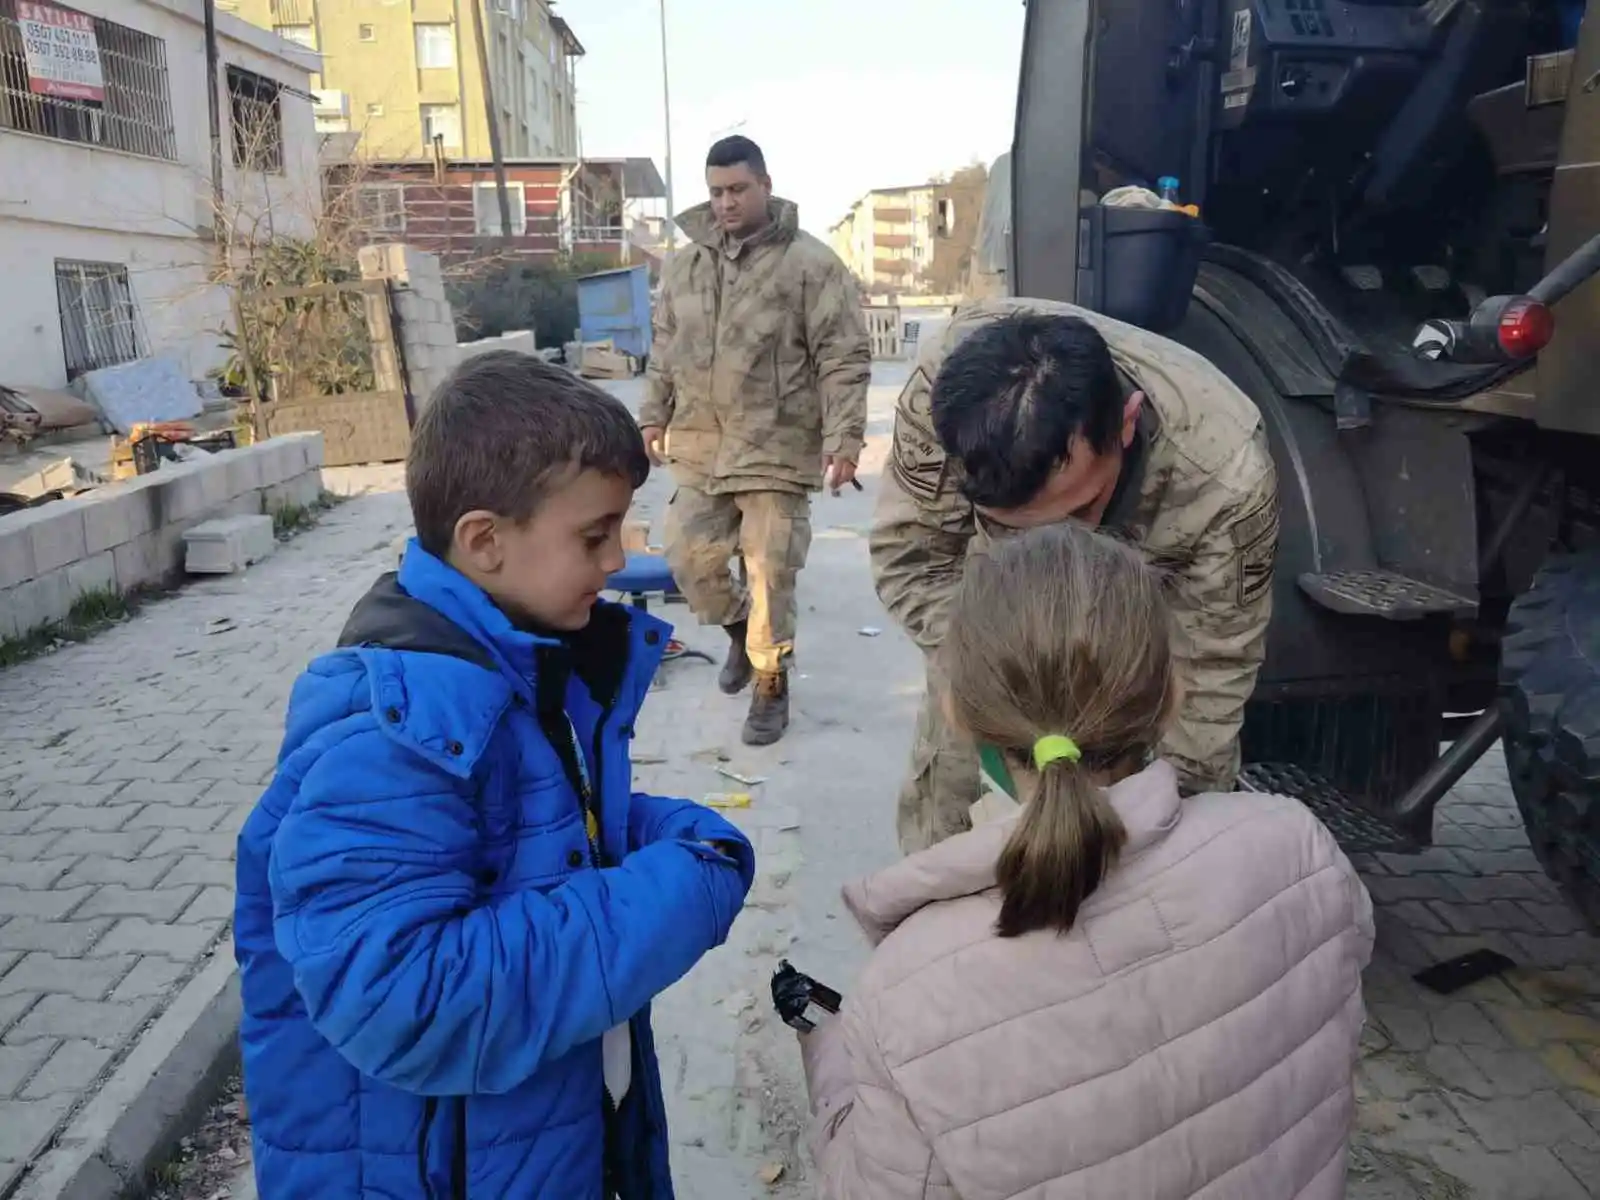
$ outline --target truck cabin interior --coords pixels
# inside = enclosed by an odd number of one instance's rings
[[[1543,274],[1547,209],[1585,0],[1122,0],[1097,27],[1094,44],[1091,154],[1084,165],[1092,190],[1178,175],[1184,202],[1198,202],[1215,241],[1258,253],[1293,271],[1371,344],[1404,340],[1421,318],[1462,315],[1486,294],[1522,292]]]

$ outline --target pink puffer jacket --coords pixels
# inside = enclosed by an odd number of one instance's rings
[[[992,932],[999,909],[994,867],[1015,816],[943,842],[845,890],[845,900],[877,947],[840,1016],[802,1040],[815,1120],[812,1138],[824,1200],[894,1200],[898,1198],[1074,1200],[1333,1200],[1344,1195],[1345,1160],[1354,1111],[1353,1072],[1364,1015],[1360,978],[1374,942],[1370,902],[1362,883],[1327,831],[1296,801],[1256,794],[1204,795],[1180,802],[1173,769],[1159,762],[1108,792],[1131,835],[1119,865],[1086,904],[1072,933],[1039,932],[1009,941]]]

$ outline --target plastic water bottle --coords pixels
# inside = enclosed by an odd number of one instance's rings
[[[1177,177],[1169,176],[1163,176],[1158,180],[1157,191],[1160,199],[1175,206],[1179,205],[1180,182]]]

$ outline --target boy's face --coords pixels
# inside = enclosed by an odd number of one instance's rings
[[[572,632],[587,626],[594,605],[609,576],[625,564],[620,531],[634,493],[629,479],[586,469],[572,473],[550,490],[529,520],[520,524],[498,514],[481,510],[467,513],[458,520],[450,563],[484,589],[509,616],[557,632]]]

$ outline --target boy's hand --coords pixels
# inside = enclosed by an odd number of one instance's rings
[[[665,427],[656,425],[641,426],[641,434],[645,443],[647,454],[652,464],[658,466],[663,465],[665,458]]]

